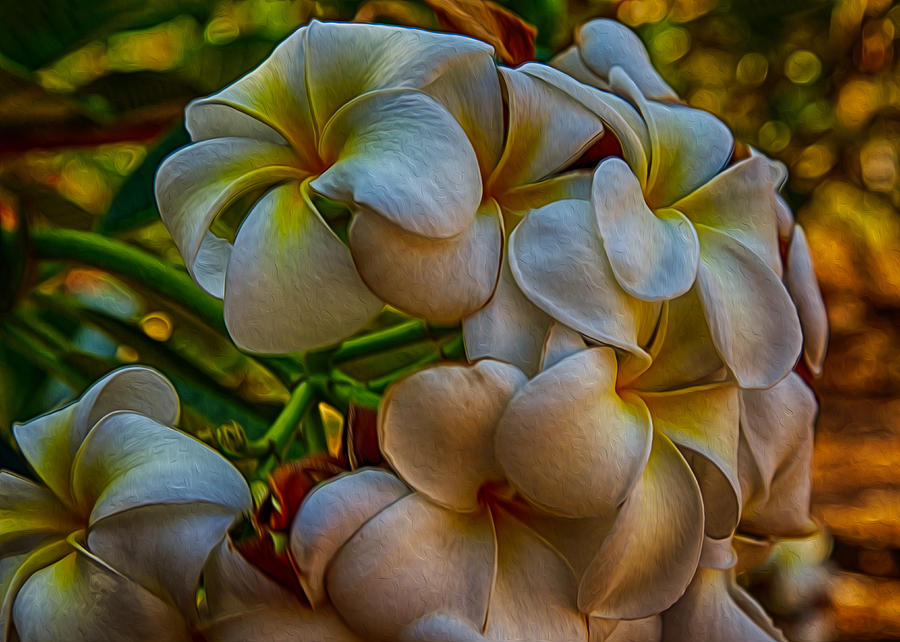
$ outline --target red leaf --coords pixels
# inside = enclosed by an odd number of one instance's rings
[[[505,8],[489,0],[425,0],[426,4],[432,9],[441,25],[446,29],[463,35],[470,36],[491,44],[502,61],[510,65],[517,65],[535,59],[534,43],[537,32],[536,28]]]

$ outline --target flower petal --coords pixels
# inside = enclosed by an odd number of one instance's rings
[[[326,583],[335,608],[351,627],[366,639],[395,639],[406,626],[424,615],[435,612],[443,612],[481,625],[485,620],[495,565],[495,538],[488,513],[468,515],[445,510],[415,492],[392,504],[370,520],[340,549],[329,568]]]
[[[491,167],[499,154],[503,133],[502,101],[496,69],[491,57],[493,49],[483,42],[465,37],[383,25],[326,23],[312,21],[308,27],[307,48],[307,84],[312,108],[320,133],[341,106],[364,93],[387,88],[410,88],[424,91],[446,107],[460,123],[475,146],[480,160]]]
[[[616,358],[612,349],[603,347],[578,352],[542,372],[523,386],[509,404],[496,430],[496,457],[511,483],[530,501],[544,509],[565,517],[588,517],[608,515],[623,501],[640,476],[649,452],[651,426],[649,413],[643,403],[633,396],[620,397],[616,390]]]
[[[471,225],[482,196],[482,184],[476,157],[464,131],[447,110],[425,94],[407,90],[384,90],[361,96],[346,105],[332,118],[322,135],[319,146],[323,159],[330,167],[310,183],[313,188],[328,198],[374,212],[412,233],[432,238],[449,238],[462,232]]]
[[[649,460],[638,483],[621,509],[615,524],[581,578],[578,601],[581,612],[612,619],[631,619],[645,617],[666,609],[680,597],[690,582],[698,563],[703,539],[703,506],[699,488],[688,465],[672,443],[662,433],[654,432]]]
[[[488,639],[507,640],[540,640],[548,642],[585,642],[588,634],[586,617],[578,612],[576,601],[576,580],[571,569],[555,551],[526,526],[508,514],[498,510],[494,514],[497,537],[497,570],[484,634]]]
[[[647,155],[650,150],[649,136],[646,125],[640,114],[627,102],[617,95],[581,84],[565,74],[549,66],[531,63],[519,67],[519,71],[542,79],[563,91],[599,116],[608,129],[615,135],[621,146],[623,155],[642,185],[646,183],[649,159]]]
[[[242,613],[255,608],[266,607],[279,610],[300,609],[302,605],[296,596],[264,574],[246,560],[234,547],[230,538],[224,538],[211,552],[203,571],[205,600],[209,614],[214,620],[224,616]]]
[[[557,322],[552,322],[543,346],[541,360],[541,370],[545,370],[571,355],[587,348],[586,344],[580,334]]]
[[[209,503],[178,504],[143,506],[107,517],[94,524],[88,533],[87,544],[89,550],[129,578],[159,597],[173,603],[187,616],[195,611],[200,574],[209,554],[221,541],[235,521],[235,511],[229,508]]]
[[[601,77],[608,77],[613,67],[619,66],[632,78],[640,90],[647,98],[655,100],[677,100],[677,95],[665,82],[655,69],[642,42],[633,32],[619,22],[607,19],[597,19],[585,23],[576,33],[576,42],[582,59],[588,68]]]
[[[714,228],[727,234],[750,249],[778,275],[781,271],[777,225],[777,189],[771,178],[770,161],[762,155],[755,155],[726,169],[695,191],[672,205],[673,209],[683,212],[692,222]]]
[[[723,168],[730,158],[733,146],[733,138],[727,127],[713,115],[704,111],[680,105],[667,105],[647,100],[621,68],[613,68],[610,74],[611,83],[618,93],[626,95],[639,109],[647,123],[651,148],[649,173],[645,195],[646,200],[652,209],[668,206],[705,184]]]
[[[68,504],[72,503],[71,477],[73,460],[87,433],[104,416],[112,412],[123,410],[137,412],[166,425],[176,424],[179,414],[178,397],[172,384],[159,372],[144,366],[128,366],[113,371],[96,382],[75,402],[61,409],[13,427],[15,438],[22,453],[40,477],[62,502]]]
[[[524,218],[532,209],[537,209],[558,200],[571,199],[590,200],[592,173],[586,170],[576,170],[567,172],[539,182],[513,188],[498,196],[500,200],[503,212],[514,218]]]
[[[401,632],[398,642],[487,642],[486,638],[477,631],[482,628],[462,618],[443,613],[434,613],[422,617],[408,626]]]
[[[663,615],[663,642],[681,642],[688,640],[703,640],[711,642],[731,642],[735,640],[750,642],[785,642],[782,636],[775,637],[759,626],[741,609],[730,595],[729,585],[733,583],[732,571],[699,568],[685,595]]]
[[[704,507],[706,532],[712,538],[724,538],[732,534],[739,520],[741,508],[741,489],[738,477],[739,407],[737,387],[731,384],[715,384],[661,393],[638,393],[650,411],[654,428],[662,432],[678,446],[692,468],[700,486]]]
[[[70,533],[82,527],[80,520],[67,509],[49,489],[3,469],[0,473],[0,558],[18,549],[20,545],[35,538],[41,538],[48,535],[57,534],[64,538]]]
[[[206,642],[295,642],[299,640],[313,640],[317,642],[364,642],[347,628],[333,608],[327,605],[313,611],[299,604],[293,609],[262,607],[208,623],[200,629]]]
[[[182,504],[194,502],[208,502],[230,510],[235,519],[241,512],[249,510],[251,503],[249,488],[240,473],[218,453],[201,442],[179,431],[162,425],[147,417],[129,412],[117,412],[109,415],[97,423],[85,439],[76,457],[72,474],[72,487],[79,506],[90,512],[89,524],[93,526],[106,517],[134,508],[156,504]]]
[[[360,279],[348,250],[326,224],[305,193],[305,187],[295,183],[287,183],[270,190],[251,212],[238,232],[227,271],[225,305],[225,320],[232,338],[239,347],[256,352],[289,352],[332,344],[352,334],[378,313],[382,305]]]
[[[803,334],[803,353],[805,362],[815,376],[821,375],[828,341],[828,320],[821,292],[818,286],[806,237],[801,226],[795,225],[787,253],[787,262],[784,276],[785,284],[796,306]]]
[[[740,478],[745,504],[740,528],[751,533],[768,534],[786,537],[807,535],[816,528],[809,517],[813,428],[817,410],[815,397],[799,375],[792,373],[771,389],[758,391],[744,390],[741,394],[741,420],[742,442],[739,454]]]
[[[594,72],[584,63],[578,45],[572,45],[554,57],[549,64],[553,67],[560,70],[580,82],[603,90],[609,90],[608,83]]]
[[[643,353],[638,337],[651,318],[655,319],[659,304],[643,302],[628,295],[617,283],[604,251],[590,204],[584,201],[566,200],[557,202],[534,211],[515,228],[510,237],[509,246],[510,269],[518,285],[531,301],[554,318],[591,339],[637,353]]]
[[[484,305],[491,296],[498,278],[503,240],[500,217],[495,202],[481,209],[470,227],[455,237],[444,239],[426,238],[406,231],[378,215],[361,209],[353,218],[349,232],[351,253],[360,275],[374,293],[388,303],[410,314],[433,321],[454,322],[473,313]]]
[[[787,291],[776,274],[770,269],[750,250],[724,233],[699,224],[697,229],[701,245],[701,262],[697,280],[697,288],[716,349],[743,388],[766,388],[782,379],[793,367],[800,353],[802,337],[796,310]]]
[[[499,195],[511,188],[537,182],[552,175],[579,157],[592,143],[603,135],[604,127],[600,118],[581,104],[553,85],[533,75],[501,67],[499,71],[506,91],[509,121],[506,142],[501,158],[489,180],[488,192]]]
[[[291,526],[290,551],[300,572],[299,579],[312,605],[317,607],[327,600],[324,585],[324,578],[327,567],[336,553],[363,524],[388,506],[409,493],[409,489],[394,475],[378,469],[363,468],[354,472],[334,478],[315,488],[304,500]]]
[[[200,287],[213,296],[220,299],[224,299],[226,272],[233,247],[231,243],[207,231],[195,257],[192,272],[192,276]]]
[[[602,620],[606,622],[610,622],[615,625],[611,632],[605,636],[597,635],[596,639],[592,637],[590,642],[660,642],[662,634],[662,622],[660,616],[655,615],[635,620]],[[602,621],[598,618],[591,618],[592,630],[593,635],[594,621]]]
[[[155,186],[156,199],[162,220],[172,237],[188,269],[192,274],[201,247],[213,220],[240,197],[291,178],[302,178],[309,173],[298,168],[296,154],[287,146],[243,138],[218,138],[199,142],[183,148],[166,158],[157,171]]]
[[[699,241],[691,223],[679,212],[674,210],[661,210],[654,213],[646,206],[639,182],[625,162],[617,158],[610,158],[599,165],[594,174],[591,200],[606,254],[618,282],[626,292],[640,299],[649,301],[670,299],[685,293],[692,285],[696,276],[699,259]]]
[[[526,380],[525,375],[514,366],[494,360],[482,360],[471,366],[444,365],[422,370],[390,386],[381,404],[378,426],[381,449],[387,461],[410,486],[438,504],[460,511],[473,511],[479,508],[479,490],[485,483],[503,480],[503,474],[494,457],[494,434],[497,423],[509,401]]]
[[[31,575],[19,591],[13,606],[13,619],[19,638],[24,642],[57,642],[61,640],[115,640],[125,642],[189,642],[191,637],[184,620],[176,610],[133,582],[102,567],[81,553],[72,553],[61,560]]]
[[[506,252],[504,252],[497,286],[489,302],[482,308],[463,320],[463,334],[467,358],[471,361],[484,357],[501,360],[514,365],[530,376],[538,371],[542,345],[551,319],[524,295],[512,277]]]

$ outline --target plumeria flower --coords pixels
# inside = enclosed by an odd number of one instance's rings
[[[420,371],[390,388],[379,412],[379,438],[383,452],[400,477],[383,470],[364,469],[330,480],[313,491],[303,502],[292,527],[291,550],[313,605],[329,596],[337,611],[357,633],[368,639],[415,641],[516,640],[587,641],[588,619],[577,610],[575,577],[563,558],[520,518],[516,504],[505,483],[503,470],[494,451],[494,432],[506,405],[527,378],[513,366],[485,359],[470,367],[448,365]]]
[[[359,276],[350,251],[328,224],[314,201],[317,195],[347,205],[354,214],[366,217],[371,227],[390,226],[425,244],[426,239],[446,240],[480,234],[484,225],[476,214],[483,195],[479,158],[489,167],[498,148],[494,133],[502,131],[502,107],[491,46],[468,38],[374,25],[312,23],[287,38],[260,67],[215,95],[190,103],[185,122],[194,142],[168,158],[159,169],[155,187],[161,215],[196,282],[225,301],[225,320],[234,341],[243,348],[264,352],[284,352],[330,344],[356,331],[380,310],[383,304]],[[250,210],[232,242],[210,231],[215,218],[231,213],[242,216]],[[473,281],[484,284],[480,304],[490,296],[499,263],[499,247],[493,265],[472,264]]]
[[[578,50],[563,57],[561,66],[595,88],[578,82],[561,73],[551,78],[545,70],[541,74],[600,115],[622,143],[623,158],[611,157],[600,162],[594,174],[591,200],[602,249],[618,284],[631,295],[645,301],[668,300],[696,288],[717,348],[742,387],[767,388],[783,378],[792,368],[801,350],[801,330],[794,305],[783,283],[778,241],[780,197],[776,194],[786,176],[783,167],[756,153],[731,164],[734,140],[725,125],[709,113],[681,105],[655,101],[649,98],[672,98],[636,37],[616,22],[597,21],[582,28]],[[582,252],[586,241],[579,235],[558,234],[545,242],[568,254]],[[609,94],[597,88],[606,88],[630,102],[631,109],[619,107],[615,110],[625,123],[609,120]],[[540,294],[555,301],[562,298],[555,283],[544,283]],[[586,76],[573,61],[577,59],[595,71],[594,77]]]
[[[169,427],[179,416],[178,398],[170,383],[157,372],[144,367],[129,367],[114,371],[93,385],[79,400],[59,410],[13,427],[21,451],[42,484],[5,472],[0,473],[0,584],[3,592],[0,620],[3,639],[9,639],[11,623],[21,642],[55,642],[60,640],[189,641],[199,577],[207,556],[251,503],[249,490],[240,473],[220,455],[192,437]]]

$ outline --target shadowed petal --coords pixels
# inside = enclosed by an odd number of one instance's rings
[[[190,436],[162,425],[144,416],[128,412],[117,412],[107,416],[96,425],[85,439],[76,457],[72,474],[74,495],[79,505],[90,511],[90,526],[104,518],[126,510],[153,504],[183,504],[193,502],[209,502],[230,510],[234,517],[250,509],[251,501],[248,487],[240,473],[216,451]]]
[[[802,226],[796,225],[788,249],[784,279],[788,290],[797,307],[798,314],[803,333],[803,352],[805,362],[813,374],[817,376],[821,374],[828,341],[828,320],[821,292],[817,283],[809,248]]]
[[[541,360],[541,370],[546,370],[567,357],[579,351],[584,350],[587,346],[580,334],[557,322],[552,322],[543,346]]]
[[[610,89],[607,82],[588,67],[584,63],[577,45],[572,45],[554,57],[549,63],[551,66],[564,72],[579,82],[601,89],[606,90]]]
[[[509,113],[508,133],[502,156],[489,181],[490,193],[498,194],[517,186],[533,183],[550,176],[576,159],[597,139],[603,135],[603,123],[597,115],[556,87],[535,76],[515,70],[500,68],[500,74],[505,86]]]
[[[498,361],[482,360],[471,366],[445,365],[422,370],[392,385],[381,402],[378,426],[381,449],[388,462],[410,486],[439,504],[460,511],[473,511],[479,507],[478,490],[487,482],[503,480],[503,473],[494,458],[494,434],[497,423],[509,401],[526,380],[525,375],[515,367]]]
[[[184,620],[175,609],[138,585],[100,566],[81,553],[72,553],[61,560],[31,575],[18,593],[13,608],[13,620],[21,642],[58,642],[62,640],[115,640],[123,642],[189,642],[191,638]]]
[[[627,294],[618,284],[606,257],[589,202],[565,199],[534,211],[516,227],[510,237],[509,258],[511,271],[518,285],[529,299],[552,317],[591,339],[638,353],[644,352],[639,344],[639,334],[649,318],[655,317],[659,305],[637,300]]]
[[[635,620],[602,620],[598,618],[591,618],[591,629],[592,635],[591,642],[660,642],[662,634],[662,622],[660,616],[655,615]],[[595,623],[609,623],[613,625],[612,631],[605,635]]]
[[[590,200],[592,173],[587,170],[574,170],[538,182],[513,188],[497,196],[501,204],[503,212],[522,218],[526,216],[533,210],[559,200],[570,199]]]
[[[391,505],[367,522],[339,551],[329,567],[326,584],[334,606],[351,628],[367,639],[395,639],[406,626],[426,614],[442,612],[476,623],[484,623],[495,566],[495,541],[490,516],[486,513],[468,515],[452,512],[437,506],[418,494],[411,494]]]
[[[626,292],[640,299],[649,301],[670,299],[685,293],[695,281],[699,259],[699,241],[691,223],[679,211],[669,210],[651,211],[645,203],[640,184],[625,162],[615,157],[601,162],[594,174],[591,200],[606,253],[618,282]]]
[[[645,617],[662,611],[677,600],[690,582],[698,563],[702,544],[704,523],[702,498],[692,471],[669,439],[657,431],[653,436],[650,458],[638,483],[621,509],[613,527],[581,579],[578,602],[582,612],[613,619],[629,619]]]
[[[495,204],[492,200],[490,206],[482,208],[471,225],[457,236],[446,239],[430,239],[406,231],[378,215],[362,210],[353,217],[349,233],[351,253],[361,277],[375,294],[388,303],[410,314],[433,321],[454,322],[473,313],[484,305],[490,297],[498,280],[503,242],[500,217]]]
[[[179,416],[178,398],[172,384],[159,372],[144,366],[127,366],[111,372],[92,385],[77,401],[61,409],[13,427],[15,438],[22,453],[44,482],[60,500],[67,504],[72,503],[71,477],[73,460],[87,433],[104,416],[117,410],[134,411],[167,425],[176,423]]]
[[[328,198],[372,211],[410,232],[432,238],[448,238],[463,232],[472,223],[482,195],[482,184],[476,157],[465,133],[447,110],[425,94],[406,90],[385,90],[361,96],[346,105],[332,118],[322,135],[319,146],[324,161],[331,166],[310,183],[311,187]]]
[[[777,188],[771,179],[770,161],[762,155],[755,155],[726,169],[700,188],[671,206],[684,214],[694,223],[706,225],[725,233],[740,242],[753,252],[777,274],[781,273],[777,225]]]
[[[791,373],[788,377],[769,390],[744,390],[741,394],[741,419],[742,443],[739,455],[740,479],[745,503],[741,529],[752,533],[767,534],[789,537],[807,535],[816,529],[809,517],[813,428],[817,410],[816,399],[798,374]]]
[[[576,33],[576,41],[582,60],[588,68],[601,77],[608,77],[613,67],[618,66],[624,69],[646,97],[655,100],[676,100],[677,96],[657,72],[650,60],[646,50],[637,35],[617,21],[606,19],[597,19],[585,23]]]
[[[569,517],[587,517],[607,515],[623,501],[639,477],[650,448],[650,416],[642,401],[632,396],[620,397],[615,389],[616,375],[615,353],[609,348],[595,348],[576,353],[542,372],[523,386],[509,404],[496,430],[496,456],[511,483],[530,501],[553,513]]]
[[[649,409],[655,429],[661,431],[679,447],[692,468],[700,486],[704,505],[706,533],[715,538],[728,537],[737,525],[741,508],[741,488],[738,479],[739,408],[737,387],[731,384],[715,384],[663,393],[638,393]]]
[[[437,613],[424,616],[406,627],[399,636],[399,642],[485,642],[488,640],[478,632],[482,628],[462,618],[443,613]]]
[[[712,642],[785,642],[784,638],[771,624],[765,629],[761,627],[742,610],[731,596],[730,590],[743,591],[733,585],[732,571],[700,568],[684,596],[663,615],[663,642],[682,642],[686,640],[701,640]]]
[[[391,504],[409,493],[409,489],[394,475],[382,470],[365,468],[337,477],[317,487],[304,499],[291,528],[290,551],[300,572],[299,579],[308,598],[315,607],[326,601],[324,578],[327,567],[336,553],[363,524]]]
[[[578,612],[576,601],[576,580],[571,569],[555,551],[529,528],[502,511],[494,513],[497,537],[497,573],[491,597],[484,637],[500,640],[540,640],[550,642],[586,642],[588,634],[586,617]]]
[[[22,543],[48,535],[57,534],[63,538],[70,533],[83,527],[81,521],[62,504],[50,490],[29,480],[4,470],[0,472],[0,557],[20,548]]]
[[[288,146],[244,138],[217,138],[199,142],[183,148],[166,158],[157,171],[155,186],[156,199],[162,220],[173,239],[189,271],[193,273],[198,254],[213,220],[240,197],[289,179],[299,179],[309,174],[297,167],[297,157]]]
[[[522,292],[512,277],[506,252],[504,252],[498,282],[492,297],[484,307],[463,320],[463,333],[467,358],[471,361],[484,357],[505,361],[517,367],[530,377],[538,371],[542,345],[551,321],[547,314],[533,304]]]
[[[697,280],[697,289],[716,349],[743,388],[766,388],[782,379],[793,367],[800,353],[802,337],[796,310],[787,291],[776,274],[770,269],[750,250],[724,233],[699,224],[697,229],[701,245],[701,262]]]
[[[322,219],[300,184],[287,183],[273,189],[255,206],[238,232],[227,271],[225,305],[225,320],[232,338],[239,347],[256,352],[289,352],[323,346],[339,341],[359,329],[379,311],[382,305],[360,278],[348,250]]]

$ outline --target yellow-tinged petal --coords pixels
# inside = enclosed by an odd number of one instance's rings
[[[623,501],[639,478],[649,453],[651,426],[649,413],[641,400],[630,395],[621,398],[616,390],[616,358],[612,349],[603,347],[578,352],[542,372],[523,386],[509,404],[499,423],[496,433],[496,457],[511,483],[530,501],[544,509],[565,517],[588,517],[608,515]]]
[[[784,280],[787,288],[796,306],[803,334],[803,350],[804,360],[812,373],[817,376],[821,374],[828,342],[828,320],[821,292],[817,283],[809,247],[802,226],[796,225],[788,249]]]
[[[494,532],[489,514],[485,512],[468,515],[446,510],[415,493],[398,500],[367,522],[340,550],[328,569],[326,585],[334,606],[351,628],[366,639],[395,639],[404,628],[424,615],[442,612],[483,626],[496,565]]]
[[[63,559],[32,574],[19,591],[13,606],[13,619],[20,642],[58,642],[62,640],[113,640],[124,642],[189,642],[191,638],[186,622],[176,609],[125,577],[111,572],[81,553],[73,552]]]
[[[443,365],[422,370],[396,383],[389,389],[380,406],[378,429],[380,445],[386,459],[402,478],[416,490],[441,505],[460,511],[473,511],[479,508],[479,491],[485,483],[503,481],[503,472],[494,458],[494,435],[497,424],[509,401],[526,380],[526,376],[514,366],[494,360],[482,360],[471,366]]]
[[[599,165],[594,173],[591,201],[607,257],[618,282],[626,292],[640,299],[648,301],[672,299],[688,291],[695,279],[699,261],[699,241],[691,223],[677,210],[660,210],[654,213],[646,206],[639,181],[625,162],[617,158],[610,158]]]
[[[649,460],[637,484],[621,509],[613,527],[582,576],[579,588],[578,603],[583,612],[610,619],[632,619],[646,617],[666,609],[681,596],[693,577],[700,555],[704,529],[703,506],[700,490],[691,470],[672,442],[661,433],[655,431]]]
[[[193,502],[208,502],[230,510],[234,518],[251,507],[249,488],[240,473],[216,451],[184,433],[162,425],[145,416],[129,412],[114,412],[98,422],[84,440],[74,462],[72,474],[73,494],[79,506],[90,514],[89,524],[93,526],[102,519],[127,510],[155,504],[183,504]]]
[[[591,642],[660,642],[662,634],[662,620],[657,614],[649,617],[635,620],[602,620],[598,618],[591,618],[591,629],[592,635]],[[601,625],[594,623],[607,622],[606,626],[612,625],[612,629],[608,634],[604,634]]]
[[[448,238],[461,233],[471,225],[482,197],[482,183],[475,153],[463,130],[446,109],[427,95],[412,90],[383,90],[361,96],[343,106],[329,122],[322,135],[319,146],[323,159],[330,167],[310,183],[311,187],[328,198],[377,213],[410,232],[431,238]]]
[[[16,597],[20,589],[32,574],[57,562],[71,553],[72,549],[67,540],[50,537],[38,544],[32,551],[18,555],[0,558],[0,589],[2,589],[2,603],[0,603],[0,640],[7,642],[10,638],[10,631],[13,615],[13,608]],[[18,640],[14,635],[13,640]]]
[[[515,281],[530,300],[552,317],[595,341],[609,344],[640,355],[645,354],[639,342],[639,336],[649,320],[656,318],[660,304],[640,301],[627,294],[617,283],[604,251],[590,203],[578,200],[567,200],[554,203],[534,211],[519,224],[510,236],[509,249],[510,268]]]
[[[796,309],[787,291],[778,276],[752,251],[725,233],[703,225],[696,225],[701,245],[701,262],[697,280],[697,289],[716,349],[741,386],[747,388],[767,388],[784,378],[796,362],[801,350],[802,336]]]
[[[627,74],[619,67],[614,67],[610,73],[610,80],[617,92],[626,96],[636,105],[647,123],[650,145],[650,163],[645,195],[648,205],[654,209],[668,206],[705,184],[723,168],[731,156],[733,145],[733,137],[725,124],[708,112],[680,105],[669,105],[647,100]]]
[[[650,60],[647,52],[637,35],[619,22],[607,19],[598,19],[587,22],[576,31],[576,43],[583,62],[594,73],[604,78],[608,78],[613,67],[621,67],[634,81],[640,90],[647,98],[655,100],[677,100],[677,96],[657,72]]]
[[[326,568],[336,553],[360,527],[386,507],[408,494],[409,490],[397,477],[383,470],[364,468],[332,479],[315,488],[304,500],[292,525],[290,539],[290,550],[299,571],[300,582],[312,605],[317,607],[327,600],[324,585]]]
[[[258,352],[289,352],[332,344],[355,332],[377,314],[383,304],[369,290],[359,276],[349,251],[323,220],[301,185],[291,182],[272,189],[254,208],[239,230],[228,266],[225,294],[225,322],[235,343],[245,349]]]
[[[31,481],[4,470],[0,472],[0,557],[19,550],[27,543],[54,534],[64,538],[70,533],[83,527],[82,521],[65,507],[50,490]]]
[[[43,481],[63,503],[72,506],[71,476],[73,460],[86,435],[101,418],[114,411],[127,410],[137,412],[167,425],[176,424],[179,414],[178,398],[172,384],[158,372],[145,366],[127,366],[111,372],[92,385],[77,401],[59,410],[48,413],[25,423],[15,425],[13,431],[18,445],[22,453]]]
[[[510,189],[497,196],[504,212],[515,217],[521,218],[527,215],[531,210],[539,208],[558,200],[571,199],[590,200],[592,173],[588,170],[576,170],[563,173],[542,181]]]
[[[495,202],[491,199],[479,212],[470,226],[458,235],[447,239],[430,239],[408,232],[376,214],[361,209],[353,218],[349,229],[350,249],[360,275],[374,293],[389,304],[410,314],[433,321],[454,322],[472,314],[487,302],[494,290],[499,274],[503,242],[500,216]]]
[[[493,49],[483,42],[465,37],[383,25],[324,23],[313,21],[308,26],[306,72],[309,96],[318,130],[322,131],[331,117],[346,103],[367,92],[390,88],[419,89],[432,96],[447,107],[477,146],[480,160],[489,164],[498,156],[503,134],[502,105],[499,84],[491,57]]]
[[[725,233],[740,242],[752,251],[777,274],[781,273],[777,225],[777,185],[771,180],[770,161],[762,155],[754,155],[726,169],[692,193],[673,204],[672,208],[684,213],[693,223],[705,225]]]
[[[496,288],[489,302],[479,310],[464,319],[462,324],[466,355],[470,361],[484,357],[501,360],[514,365],[530,376],[538,373],[543,341],[551,321],[550,317],[526,298],[513,278],[509,268],[507,253],[503,252],[500,274]]]
[[[734,384],[713,384],[699,387],[656,393],[638,393],[649,409],[655,430],[662,432],[679,447],[692,468],[700,486],[704,504],[706,533],[715,538],[725,538],[732,534],[739,520],[741,508],[741,489],[738,477],[739,414],[738,389]]]
[[[710,642],[786,642],[780,633],[769,621],[768,626],[762,627],[741,608],[732,596],[732,592],[744,592],[734,584],[732,571],[700,568],[685,595],[663,615],[663,642],[682,642],[686,640],[702,640]],[[744,599],[753,600],[744,594]]]
[[[798,374],[792,373],[786,378],[769,390],[745,390],[741,392],[741,449],[739,453],[740,479],[745,504],[740,529],[753,533],[788,537],[808,535],[816,529],[809,517],[813,428],[817,410],[816,398]]]
[[[571,569],[555,551],[529,528],[502,510],[494,511],[497,542],[497,569],[484,634],[486,638],[498,640],[538,640],[550,642],[586,642],[588,635],[586,617],[578,611],[576,600],[576,579]]]
[[[258,67],[216,94],[193,102],[186,108],[186,126],[194,141],[215,137],[246,136],[260,141],[267,140],[278,142],[280,138],[289,142],[299,157],[300,166],[309,171],[317,169],[316,136],[307,97],[305,66],[305,33],[308,28],[304,27],[296,31],[275,48],[271,55]],[[278,138],[271,136],[276,131]]]
[[[488,183],[488,192],[498,195],[511,188],[536,182],[549,177],[575,160],[596,140],[602,136],[604,131],[602,120],[594,113],[553,85],[533,75],[506,68],[499,69],[506,91],[509,121],[506,142],[501,158]]]

